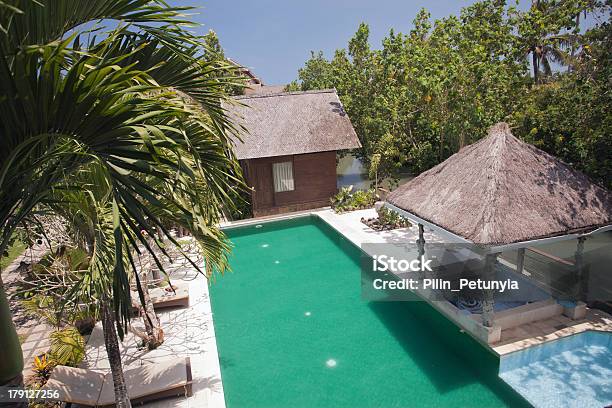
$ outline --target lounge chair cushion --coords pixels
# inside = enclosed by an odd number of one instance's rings
[[[168,307],[189,306],[189,288],[187,283],[182,282],[180,283],[172,283],[176,290],[173,292],[166,291],[165,288],[161,287],[149,289],[149,295],[155,309],[160,309]],[[140,300],[137,292],[132,293],[132,304],[134,308],[138,308],[140,305]]]
[[[51,376],[44,387],[46,389],[59,391],[60,399],[67,402],[77,403],[83,405],[92,406],[96,405],[105,381],[106,373],[92,370],[76,368],[64,366],[58,366],[53,369]]]
[[[174,395],[186,394],[190,396],[191,380],[191,370],[189,358],[176,359],[144,364],[124,371],[124,376],[130,401],[147,401]],[[48,389],[56,389],[60,391],[60,400],[88,406],[113,406],[115,401],[112,376],[110,372],[103,373],[97,371],[61,366],[57,366],[53,371],[50,378],[44,387]]]

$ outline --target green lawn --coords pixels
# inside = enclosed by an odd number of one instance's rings
[[[8,256],[4,257],[0,256],[0,269],[4,269],[15,259],[22,254],[26,247],[25,244],[20,241],[16,240],[13,245],[9,248],[8,252]]]

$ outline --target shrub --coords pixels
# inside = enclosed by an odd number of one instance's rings
[[[331,198],[331,205],[334,210],[339,213],[347,211],[351,211],[368,208],[372,207],[376,201],[377,197],[374,190],[358,190],[353,192],[353,185],[342,188],[336,195]]]
[[[378,211],[378,215],[379,223],[383,225],[390,226],[393,228],[406,228],[412,225],[409,220],[403,217],[396,212],[382,206]]]
[[[34,374],[34,379],[36,383],[44,384],[48,379],[50,375],[51,371],[55,365],[55,363],[46,353],[39,356],[35,356],[32,366]]]
[[[88,299],[73,299],[69,294],[72,287],[84,279],[84,275],[89,263],[89,255],[81,249],[65,247],[55,253],[46,253],[41,260],[27,268],[25,278],[19,282],[17,297],[26,313],[37,318],[41,318],[49,325],[58,327],[65,326],[74,326],[77,321],[97,316],[97,306]]]
[[[341,188],[339,192],[331,198],[331,205],[336,211],[346,206],[352,195],[353,186],[351,184],[350,186]]]
[[[407,228],[412,226],[408,219],[403,217],[394,211],[388,209],[384,207],[382,207],[377,210],[378,216],[377,218],[372,218],[366,219],[362,217],[361,222],[367,225],[371,228],[377,231],[381,231],[390,230],[401,228]]]
[[[79,332],[75,327],[69,327],[64,329],[55,331],[51,333],[50,338],[51,343],[49,353],[50,358],[58,365],[64,365],[76,367],[81,363],[85,355],[85,343],[83,338]]]

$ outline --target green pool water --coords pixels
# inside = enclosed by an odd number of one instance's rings
[[[271,407],[484,407],[527,406],[526,402],[498,378],[498,359],[424,302],[368,302],[361,299],[360,251],[316,216],[300,218],[226,230],[234,246],[231,262],[233,271],[217,279],[210,289],[226,404],[230,408]]]

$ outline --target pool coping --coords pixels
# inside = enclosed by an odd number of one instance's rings
[[[572,320],[564,316],[561,316],[550,319],[538,321],[528,325],[519,326],[524,330],[524,327],[532,325],[538,328],[549,326],[555,323],[565,324],[569,321],[575,323],[557,330],[551,331],[542,335],[535,335],[514,341],[504,343],[491,346],[492,350],[501,357],[516,352],[558,340],[589,331],[612,333],[612,317],[603,311],[596,309],[587,309],[587,313],[584,319],[578,320]]]
[[[506,353],[500,355],[500,358],[506,358],[518,353],[524,352],[531,348],[535,348],[545,346],[557,341],[562,341],[580,335],[591,332],[608,334],[612,336],[612,332],[607,330],[603,330],[594,328],[588,328],[581,331],[574,332],[570,334],[563,336],[549,339],[549,340],[539,343],[530,345],[530,347],[513,350]]]
[[[252,218],[241,220],[231,221],[222,223],[219,225],[222,230],[230,230],[236,228],[252,225],[274,222],[279,221],[307,217],[322,211],[328,210],[332,207],[322,207],[320,208],[295,212],[285,214],[273,215]]]

